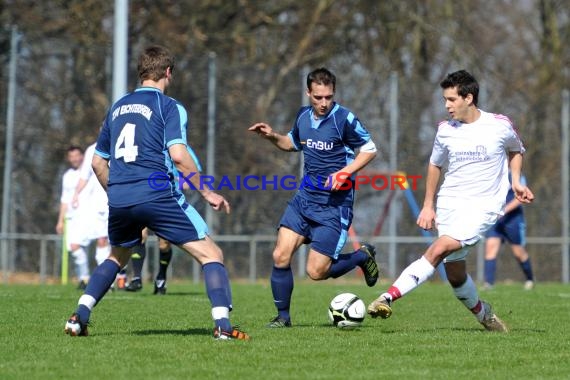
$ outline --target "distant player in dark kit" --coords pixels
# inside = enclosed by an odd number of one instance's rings
[[[121,268],[127,264],[131,254],[131,247],[141,242],[141,234],[144,227],[150,228],[159,236],[183,249],[197,260],[202,266],[207,293],[211,304],[211,312],[215,326],[213,333],[214,338],[248,340],[250,336],[232,326],[229,317],[231,306],[231,293],[228,275],[224,265],[222,251],[210,237],[207,225],[195,209],[186,202],[175,176],[179,173],[189,177],[193,185],[214,209],[230,212],[230,205],[224,197],[208,189],[200,187],[200,174],[188,151],[186,133],[188,118],[186,110],[180,103],[163,94],[173,79],[174,58],[167,49],[159,46],[152,46],[145,49],[138,60],[138,71],[141,87],[119,99],[109,110],[99,137],[92,165],[99,181],[107,191],[109,202],[109,237],[112,247],[111,255],[93,273],[84,294],[80,297],[77,308],[65,325],[65,332],[73,336],[86,335],[92,309],[104,296]]]
[[[510,244],[513,256],[516,258],[525,276],[524,290],[532,290],[534,287],[534,279],[532,267],[529,255],[525,248],[526,238],[526,226],[524,212],[522,204],[514,195],[511,188],[507,194],[505,210],[505,215],[501,217],[493,227],[487,232],[486,237],[484,275],[485,280],[483,287],[484,290],[492,289],[495,283],[496,265],[497,258],[502,243],[506,241]],[[526,185],[526,178],[521,175],[521,183]],[[511,177],[509,173],[509,182]]]
[[[363,269],[367,286],[373,286],[378,278],[378,267],[375,261],[375,248],[367,243],[351,254],[341,254],[352,221],[354,196],[354,176],[376,156],[376,147],[369,134],[354,113],[334,101],[336,78],[327,68],[319,68],[309,74],[306,83],[310,105],[300,109],[292,129],[287,135],[278,134],[267,123],[256,123],[248,129],[267,139],[283,151],[302,151],[304,156],[304,185],[290,201],[280,221],[276,245],[272,255],[274,264],[271,276],[271,283],[274,301],[278,314],[267,327],[278,328],[291,326],[290,305],[293,288],[293,274],[290,266],[293,255],[302,244],[311,244],[305,269],[312,280],[321,280],[339,277],[357,267]]]

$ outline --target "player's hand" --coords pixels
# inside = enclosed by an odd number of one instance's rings
[[[330,191],[346,190],[348,185],[352,185],[350,182],[350,174],[346,172],[339,171],[328,176],[324,184],[324,189],[330,189]]]
[[[421,228],[425,230],[431,230],[435,229],[435,220],[436,214],[433,208],[425,207],[421,210],[421,211],[417,219],[417,225]]]
[[[271,126],[265,123],[257,123],[248,128],[248,131],[254,132],[258,134],[260,136],[269,139],[275,136],[274,135],[274,134]]]
[[[79,198],[77,193],[74,194],[74,195],[71,203],[73,208],[77,208],[79,205]]]
[[[534,199],[534,195],[530,189],[526,186],[525,186],[518,184],[513,184],[512,188],[515,195],[516,199],[522,203],[531,203]]]
[[[64,223],[62,222],[58,222],[56,226],[56,231],[58,235],[62,235],[63,233],[64,227]]]
[[[231,210],[229,202],[221,195],[211,191],[204,195],[204,197],[206,200],[214,210],[219,211],[225,211],[227,215],[228,214],[232,211]]]

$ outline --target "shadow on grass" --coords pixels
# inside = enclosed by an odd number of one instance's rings
[[[204,296],[206,295],[202,292],[188,291],[187,292],[183,291],[171,292],[173,291],[167,291],[166,294],[162,295],[154,294],[151,293],[148,295],[159,298],[173,296]]]
[[[211,335],[212,333],[211,329],[200,328],[191,328],[189,329],[181,329],[175,330],[157,329],[136,331],[132,333],[135,335],[145,336],[158,335],[180,335],[184,336],[195,335]]]

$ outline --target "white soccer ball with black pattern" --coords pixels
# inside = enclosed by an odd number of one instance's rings
[[[343,329],[349,329],[357,327],[361,325],[366,315],[366,308],[364,302],[357,295],[350,293],[342,293],[333,298],[330,303],[328,313],[329,319],[334,326]]]

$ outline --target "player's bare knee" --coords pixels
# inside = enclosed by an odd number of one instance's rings
[[[291,254],[288,253],[281,250],[275,249],[273,253],[273,261],[275,266],[281,268],[286,267],[290,265],[291,258]]]
[[[308,267],[306,270],[307,275],[313,280],[322,280],[327,279],[328,275],[327,271],[326,271],[321,268],[316,268]]]
[[[207,250],[203,253],[203,257],[205,261],[212,262],[218,262],[223,263],[223,253],[221,249],[218,246],[214,246],[216,247],[208,250]]]

